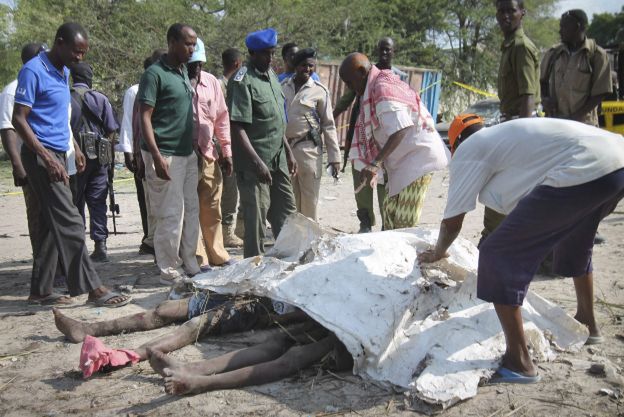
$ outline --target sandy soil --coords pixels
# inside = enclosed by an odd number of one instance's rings
[[[239,390],[221,391],[186,397],[171,397],[164,393],[162,379],[143,363],[84,380],[78,370],[80,345],[70,343],[55,329],[51,309],[26,305],[32,261],[22,196],[2,196],[0,200],[0,209],[3,215],[0,225],[0,416],[123,415],[249,416],[254,415],[288,416],[295,415],[408,415],[434,411],[421,404],[409,404],[401,393],[393,392],[348,373],[337,375],[312,368],[282,382]],[[619,276],[623,267],[624,206],[620,205],[614,214],[603,221],[600,231],[608,242],[595,248],[596,297],[598,318],[607,342],[574,354],[562,353],[555,362],[538,364],[544,382],[530,386],[483,386],[476,397],[441,412],[446,416],[534,416],[550,415],[573,416],[624,416],[624,401],[599,394],[601,388],[613,388],[603,376],[590,374],[587,369],[591,363],[606,359],[618,368],[624,359],[624,283]],[[117,184],[117,198],[123,212],[117,223],[120,234],[110,237],[109,246],[112,263],[96,265],[106,286],[133,285],[134,303],[119,309],[103,309],[84,306],[86,296],[78,297],[75,304],[64,311],[72,317],[84,320],[103,320],[142,311],[153,307],[166,298],[166,288],[160,286],[151,257],[138,255],[138,247],[142,233],[133,183],[126,181]],[[354,233],[358,228],[350,176],[346,174],[337,186],[328,177],[323,180],[320,208],[322,225]],[[244,346],[246,340],[239,336],[205,339],[172,354],[178,359],[193,360],[210,357]],[[531,288],[574,314],[575,300],[571,279],[550,279],[538,277]],[[446,173],[437,173],[428,194],[422,220],[424,226],[438,227],[445,202],[447,179]],[[111,347],[134,348],[154,337],[169,332],[170,327],[157,330],[102,338]],[[477,243],[483,211],[481,207],[468,215],[463,235]]]

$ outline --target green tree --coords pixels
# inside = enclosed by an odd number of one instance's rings
[[[453,81],[459,81],[486,91],[495,92],[500,56],[500,47],[503,39],[495,18],[495,2],[491,0],[445,0],[440,6],[444,12],[444,20],[437,30],[437,38],[442,50],[432,64],[444,71],[442,100],[449,114],[453,114],[460,111],[470,103],[485,97],[460,88],[452,84]],[[555,42],[557,35],[557,20],[551,17],[553,7],[557,0],[525,0],[527,14],[523,20],[524,30],[540,49],[544,50]]]
[[[15,78],[15,76],[21,65],[19,49],[12,47],[10,41],[14,30],[13,13],[9,6],[4,4],[0,4],[0,81],[2,81],[0,88]]]
[[[612,47],[617,44],[624,43],[624,6],[619,13],[607,13],[595,14],[588,29],[587,33],[589,37],[595,39],[599,45],[605,48]]]
[[[356,3],[351,0],[258,0],[251,2],[247,0],[20,0],[12,11],[1,5],[5,17],[0,24],[0,83],[4,85],[14,78],[20,66],[19,50],[25,42],[44,41],[51,45],[56,28],[65,21],[78,21],[89,31],[90,49],[86,58],[94,67],[96,88],[104,92],[118,108],[125,89],[138,81],[142,70],[142,61],[156,48],[166,47],[165,33],[169,25],[179,21],[192,25],[206,45],[208,60],[205,68],[217,74],[220,70],[220,52],[229,47],[237,47],[245,51],[244,38],[249,31],[271,26],[278,30],[280,44],[291,41],[317,48],[322,59],[340,60],[349,52],[360,51],[372,56],[378,39],[383,36],[393,36],[397,46],[396,64],[440,69],[444,75],[443,100],[451,106],[459,106],[476,98],[452,85],[451,81],[458,80],[486,90],[493,90],[497,75],[501,35],[494,18],[495,12],[493,0],[361,0]],[[524,20],[526,31],[539,47],[546,48],[556,41],[556,19],[547,18],[556,0],[526,0],[528,14]]]

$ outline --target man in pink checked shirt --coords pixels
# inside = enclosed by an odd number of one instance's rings
[[[194,90],[193,102],[194,124],[194,146],[199,156],[200,171],[198,189],[198,193],[200,209],[199,218],[201,231],[196,254],[201,259],[202,271],[208,270],[210,265],[218,266],[229,265],[232,261],[224,246],[221,222],[221,198],[223,186],[222,168],[225,175],[230,176],[233,170],[229,118],[228,110],[220,84],[216,77],[202,70],[202,66],[206,61],[205,47],[202,41],[198,38],[195,50],[188,64],[188,75]],[[218,140],[222,151],[222,156],[220,160],[213,142],[213,136]]]

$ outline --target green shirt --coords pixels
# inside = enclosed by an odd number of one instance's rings
[[[154,108],[151,119],[157,146],[162,154],[168,156],[189,156],[193,151],[193,125],[192,88],[187,74],[186,65],[179,69],[168,66],[163,57],[157,62],[150,66],[143,74],[141,78],[137,95],[139,102],[144,103]],[[149,150],[143,138],[140,145],[143,150]]]
[[[228,81],[226,101],[228,106],[231,121],[241,123],[255,151],[270,170],[277,169],[280,164],[285,164],[285,158],[281,157],[284,146],[283,140],[286,126],[286,120],[284,106],[284,98],[280,84],[272,69],[263,74],[256,70],[251,63],[247,63]],[[245,170],[253,167],[253,162],[244,150],[238,140],[232,140],[232,146],[234,162],[236,170]]]
[[[524,33],[523,28],[518,28],[512,35],[504,40],[501,48],[502,52],[498,78],[498,94],[500,101],[501,113],[509,117],[519,115],[520,111],[521,95],[533,95],[536,107],[540,100],[539,67],[539,51],[533,43]]]

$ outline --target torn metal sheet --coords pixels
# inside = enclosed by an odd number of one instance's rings
[[[497,367],[505,348],[504,338],[493,305],[476,299],[476,277],[478,250],[467,240],[459,238],[449,250],[450,257],[433,264],[420,266],[416,255],[435,244],[438,231],[418,228],[353,235],[327,235],[313,222],[299,215],[289,219],[273,251],[288,260],[266,257],[249,258],[230,267],[198,275],[195,280],[196,286],[226,293],[250,293],[271,298],[297,306],[322,325],[336,334],[353,356],[355,374],[393,385],[426,402],[447,407],[459,401],[475,396],[480,379],[491,375]],[[531,291],[522,306],[526,333],[533,355],[542,361],[554,359],[555,353],[550,344],[558,350],[579,350],[587,337],[587,329],[558,307]]]

